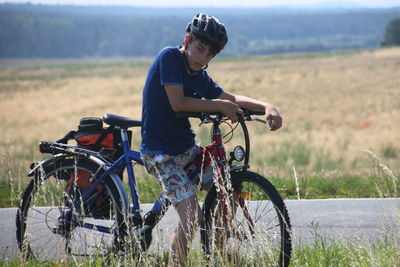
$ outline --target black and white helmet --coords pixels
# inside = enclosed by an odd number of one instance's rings
[[[215,45],[221,50],[223,49],[226,44],[228,40],[226,29],[224,25],[216,18],[208,15],[204,13],[198,13],[193,19],[187,26],[186,33],[192,33],[195,35],[201,36]]]

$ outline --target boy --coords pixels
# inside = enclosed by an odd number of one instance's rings
[[[163,187],[165,195],[175,207],[180,218],[180,222],[171,239],[169,259],[169,266],[183,266],[195,231],[202,216],[200,208],[194,193],[195,185],[189,179],[183,167],[200,152],[200,148],[195,144],[195,135],[191,129],[189,119],[176,118],[176,112],[196,112],[219,111],[226,115],[232,122],[236,122],[239,115],[243,115],[242,107],[252,110],[264,111],[271,130],[276,130],[281,127],[282,119],[279,113],[271,104],[243,96],[230,93],[224,90],[212,81],[205,70],[210,60],[224,48],[228,39],[225,27],[217,18],[201,13],[194,17],[187,27],[182,47],[166,47],[159,54],[150,68],[143,92],[142,121],[142,135],[141,156],[148,172],[158,178]],[[202,186],[209,184],[212,176],[204,175],[201,182]]]

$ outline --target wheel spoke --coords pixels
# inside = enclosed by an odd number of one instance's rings
[[[123,211],[118,190],[111,179],[106,179],[100,190],[95,190],[84,202],[82,198],[86,189],[83,185],[85,181],[79,181],[81,173],[90,173],[89,177],[93,177],[94,173],[98,170],[98,166],[88,161],[76,161],[72,159],[65,159],[61,162],[56,162],[42,172],[47,174],[43,177],[36,175],[24,193],[22,205],[17,220],[17,236],[20,248],[26,249],[31,256],[44,260],[58,258],[64,255],[88,255],[106,253],[113,250],[112,246],[116,245],[119,232],[115,232],[116,227],[124,224]],[[109,228],[111,232],[107,233],[99,231],[101,227]],[[63,219],[68,212],[71,223],[67,222]],[[74,179],[73,183],[68,183],[69,179]],[[82,203],[76,206],[77,200]],[[93,229],[89,229],[91,224]]]
[[[285,266],[289,263],[291,252],[290,236],[289,235],[290,225],[285,206],[275,189],[265,178],[261,178],[259,175],[249,172],[233,173],[232,178],[233,188],[238,189],[237,195],[239,198],[234,205],[234,225],[233,230],[229,230],[229,227],[223,227],[218,223],[219,219],[214,217],[215,204],[219,195],[213,190],[209,192],[204,205],[206,224],[206,229],[201,231],[203,247],[208,254],[212,255],[215,249],[222,248],[229,253],[239,254],[245,256],[254,255],[256,259],[261,256],[266,258],[266,261],[273,265]],[[228,218],[224,218],[225,221],[222,226],[229,224]],[[215,216],[219,216],[218,211]]]

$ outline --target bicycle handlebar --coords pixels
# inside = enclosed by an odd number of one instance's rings
[[[177,112],[177,118],[187,118],[191,117],[194,118],[198,118],[201,120],[203,120],[210,117],[211,116],[216,116],[221,118],[226,117],[224,114],[220,112],[215,111],[213,112]],[[252,115],[264,115],[265,113],[266,112],[253,111],[248,109],[242,108],[242,109],[244,112],[244,118],[248,118]],[[258,121],[261,121],[257,119],[255,119]]]

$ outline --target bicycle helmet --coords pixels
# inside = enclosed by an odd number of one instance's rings
[[[220,50],[222,50],[226,44],[228,40],[226,29],[224,25],[216,18],[208,15],[204,13],[198,13],[193,19],[187,26],[186,33],[192,33],[202,37],[209,41],[216,46]]]

